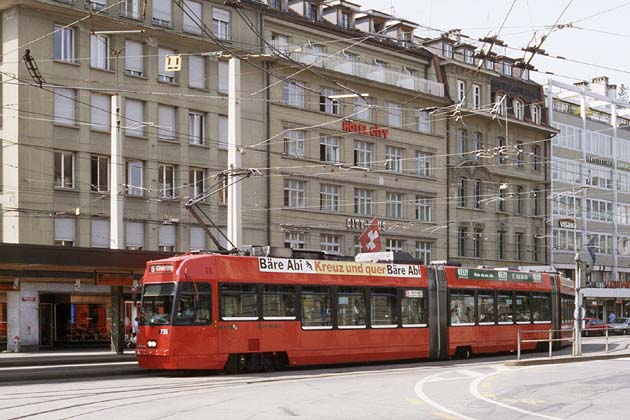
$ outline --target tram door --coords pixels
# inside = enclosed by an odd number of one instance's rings
[[[441,359],[448,358],[448,313],[447,284],[444,266],[432,266],[428,268],[428,288],[429,310],[430,346],[430,357],[434,359]]]
[[[39,329],[40,335],[39,339],[40,347],[52,347],[53,345],[54,327],[53,304],[49,303],[39,303]]]

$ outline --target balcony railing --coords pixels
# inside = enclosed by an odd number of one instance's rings
[[[295,47],[288,47],[283,45],[277,47],[280,51],[289,56],[294,60],[307,65],[311,65],[370,80],[436,96],[444,96],[444,84],[418,77],[407,71],[400,69],[393,69],[373,64],[349,60],[342,57],[330,56],[326,56],[321,53],[310,51],[295,51]],[[268,53],[273,54],[277,52],[269,49]]]

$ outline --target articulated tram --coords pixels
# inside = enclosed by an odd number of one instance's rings
[[[532,331],[527,338],[547,338],[547,330],[569,327],[573,292],[568,280],[554,274],[442,266],[425,266],[409,261],[368,262],[291,258],[291,250],[283,250],[283,257],[192,254],[149,262],[143,281],[142,310],[136,348],[137,359],[141,367],[150,369],[267,370],[279,367],[417,359],[436,359],[515,350],[517,346],[517,329]],[[534,348],[535,343],[523,343],[523,349]]]

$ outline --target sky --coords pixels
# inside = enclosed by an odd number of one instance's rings
[[[539,71],[532,73],[532,78],[541,83],[552,77],[568,84],[601,76],[608,76],[613,84],[630,86],[630,1],[614,0],[516,0],[499,36],[508,46],[518,49],[526,47],[534,35],[539,38],[547,34],[567,5],[566,11],[559,20],[559,24],[572,24],[573,28],[567,27],[551,32],[542,47],[550,55],[605,67],[601,68],[554,58],[538,56],[531,62]],[[366,9],[375,9],[390,13],[393,5],[395,15],[428,27],[441,30],[457,28],[474,39],[497,33],[514,0],[352,0]],[[523,57],[524,52],[513,49],[496,49],[493,51],[517,58]],[[415,34],[425,37],[438,37],[440,32],[421,28]],[[544,74],[552,71],[554,75]]]

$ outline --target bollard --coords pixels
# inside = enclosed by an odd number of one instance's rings
[[[549,358],[552,358],[552,347],[553,333],[551,329],[549,331],[549,343],[548,341],[549,349]]]
[[[517,360],[520,360],[521,358],[521,347],[520,332],[520,328],[517,328]]]
[[[20,351],[20,340],[19,336],[15,336],[13,340],[14,342],[14,351],[15,353],[19,353]]]
[[[606,328],[606,333],[605,348],[605,352],[608,353],[609,349],[609,343],[608,339],[609,335],[609,330],[610,329]]]

